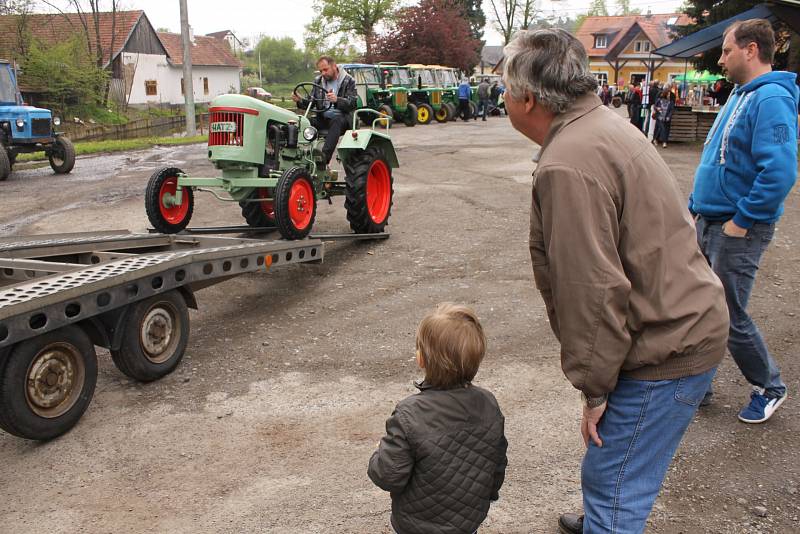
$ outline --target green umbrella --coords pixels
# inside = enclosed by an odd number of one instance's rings
[[[722,75],[712,74],[707,71],[698,72],[690,69],[686,74],[682,74],[674,77],[674,81],[680,82],[699,83],[710,83],[722,78]]]

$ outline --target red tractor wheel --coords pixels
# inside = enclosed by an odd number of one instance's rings
[[[279,179],[275,188],[273,204],[274,208],[275,222],[282,237],[289,240],[301,239],[307,236],[313,225],[316,214],[316,197],[313,183],[311,177],[304,168],[294,167],[287,170]]]
[[[177,190],[178,175],[183,173],[179,168],[162,168],[153,174],[148,183],[145,195],[145,205],[148,218],[150,222],[157,231],[170,234],[179,232],[187,226],[193,213],[193,191],[189,188],[182,188],[182,203],[176,206],[173,200]]]
[[[354,233],[378,233],[383,232],[390,215],[393,197],[393,180],[390,166],[381,150],[376,147],[371,147],[361,153],[350,158],[346,166],[346,192],[345,207],[347,211],[347,218]]]
[[[242,214],[249,226],[257,228],[274,228],[276,225],[275,220],[273,194],[272,189],[268,188],[257,188],[250,196],[247,200],[259,200],[259,202],[247,202],[243,201],[239,203],[241,208]]]

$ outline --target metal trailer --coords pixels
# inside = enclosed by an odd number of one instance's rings
[[[256,239],[199,234],[242,230],[219,228],[181,234],[135,234],[124,231],[8,238],[0,240],[0,429],[27,439],[47,440],[65,433],[78,422],[91,401],[97,378],[96,346],[108,348],[119,371],[139,381],[153,381],[173,371],[182,359],[189,337],[189,308],[197,309],[195,291],[245,273],[267,271],[283,265],[323,261],[323,240],[350,237],[352,233],[293,241]],[[362,234],[356,238],[386,238],[389,234]]]

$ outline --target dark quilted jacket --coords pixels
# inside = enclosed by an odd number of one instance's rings
[[[433,388],[424,383],[419,385],[420,392],[401,401],[386,424],[387,433],[369,462],[368,475],[375,484],[392,494],[392,525],[399,534],[425,533],[466,534],[474,532],[486,517],[490,502],[499,498],[498,492],[504,481],[507,443],[504,433],[504,418],[494,397],[490,392],[473,385],[444,390]]]

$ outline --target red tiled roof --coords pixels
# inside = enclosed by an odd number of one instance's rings
[[[580,27],[575,31],[575,35],[585,47],[589,56],[606,56],[612,49],[616,47],[636,23],[642,31],[652,43],[655,49],[671,42],[670,31],[666,24],[669,19],[676,17],[675,27],[689,24],[691,20],[688,15],[681,13],[672,14],[633,15],[617,16],[594,16],[586,17]],[[594,35],[603,33],[609,34],[614,33],[613,39],[608,44],[607,48],[594,48],[595,40]]]
[[[92,14],[60,13],[56,14],[30,14],[25,17],[26,28],[33,37],[44,43],[51,44],[62,42],[67,37],[84,34],[84,20],[89,27],[88,36],[93,55],[97,47],[98,40],[94,25]],[[132,11],[104,12],[98,13],[100,47],[103,53],[104,67],[124,48],[133,29],[144,14],[142,10]],[[0,16],[0,56],[21,60],[22,56],[19,35],[20,17],[15,15]]]
[[[194,43],[191,50],[192,64],[200,66],[219,66],[242,67],[241,62],[233,55],[227,41],[213,37],[201,36],[194,36]],[[183,48],[181,34],[158,32],[158,36],[168,53],[170,61],[173,65],[183,65]]]

